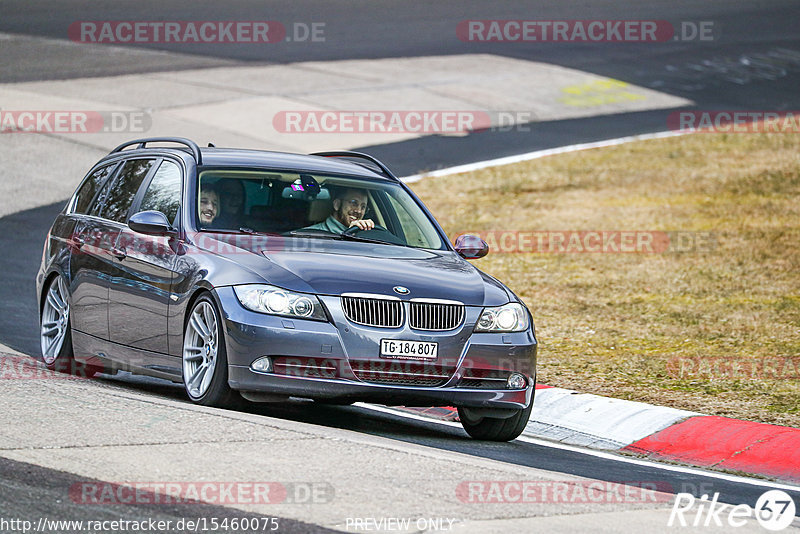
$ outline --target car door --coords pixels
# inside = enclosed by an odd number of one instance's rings
[[[166,372],[180,372],[180,368],[168,356],[167,319],[174,271],[177,258],[175,238],[168,236],[154,236],[138,233],[125,226],[120,232],[115,248],[118,254],[114,259],[115,276],[109,290],[109,318],[111,341],[148,352],[153,354],[140,355],[148,361],[143,363],[149,368]],[[151,175],[145,180],[138,193],[129,216],[138,211],[153,210],[163,212],[174,227],[177,221],[181,198],[184,172],[181,165],[176,161],[166,158],[157,162]]]
[[[67,211],[67,217],[74,219],[74,227],[67,238],[72,252],[69,264],[72,302],[70,316],[71,325],[74,330],[105,340],[109,339],[109,332],[107,316],[108,298],[108,275],[111,252],[119,230],[98,217],[119,165],[115,163],[97,168],[89,174],[74,197]]]
[[[86,230],[86,239],[90,244],[96,257],[97,277],[102,279],[106,288],[104,321],[107,329],[105,339],[112,339],[109,317],[109,301],[111,288],[120,278],[118,267],[118,258],[120,251],[116,247],[120,232],[125,226],[129,212],[140,186],[156,162],[158,158],[140,158],[123,161],[103,200],[98,217],[93,218]],[[115,360],[119,357],[119,352],[111,352],[108,357]]]

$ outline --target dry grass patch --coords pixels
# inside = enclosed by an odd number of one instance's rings
[[[800,252],[800,136],[781,134],[698,134],[560,155],[534,161],[422,181],[413,186],[450,235],[480,231],[608,230],[711,231],[716,244],[712,249],[683,253],[635,254],[512,254],[496,252],[474,264],[507,283],[525,300],[533,314],[540,342],[539,381],[551,385],[716,414],[800,427]]]

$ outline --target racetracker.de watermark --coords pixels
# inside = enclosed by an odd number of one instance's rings
[[[401,133],[424,134],[446,134],[463,133],[491,128],[493,124],[491,115],[487,111],[465,110],[344,110],[330,111],[314,110],[308,111],[288,110],[278,112],[273,118],[272,125],[277,132],[301,134],[318,133],[344,133],[397,134]]]
[[[724,357],[677,356],[669,359],[666,363],[667,374],[672,378],[689,379],[756,380],[800,380],[800,356],[791,357],[787,356],[755,357],[748,358]]]
[[[66,134],[121,133],[145,133],[152,127],[152,119],[149,113],[141,111],[108,111],[86,110],[0,110],[0,133],[41,133]]]
[[[155,505],[194,504],[199,503],[219,505],[258,504],[324,504],[332,502],[335,497],[335,489],[330,483],[322,482],[226,481],[205,481],[159,482],[81,482],[72,484],[68,491],[70,500],[74,503],[82,505]]]
[[[117,45],[153,43],[210,44],[272,44],[282,42],[306,42],[317,43],[325,41],[325,22],[293,22],[288,27],[279,21],[266,20],[224,21],[150,21],[117,20],[113,21],[76,21],[68,27],[68,37],[75,42],[87,44],[113,44]]]
[[[741,133],[785,133],[796,134],[800,133],[800,111],[731,110],[690,110],[671,112],[667,118],[667,125],[670,130],[709,133],[724,133],[728,134]]]
[[[466,42],[512,42],[529,43],[533,42],[554,43],[562,42],[577,43],[652,43],[672,41],[711,41],[716,39],[714,21],[682,21],[676,24],[663,20],[506,20],[466,20],[459,22],[456,28],[456,34],[459,40]]]
[[[635,481],[613,482],[593,480],[591,481],[461,481],[456,488],[456,497],[462,502],[472,504],[584,504],[593,503],[616,504],[651,503],[668,502],[672,499],[673,488],[670,484],[662,481]]]
[[[469,234],[478,236],[489,245],[490,252],[501,253],[553,253],[558,254],[581,253],[602,253],[606,254],[633,253],[649,254],[658,253],[707,252],[714,250],[717,244],[716,235],[712,232],[626,230],[573,230],[551,231],[489,230],[491,231],[462,232],[454,236]]]
[[[489,230],[491,231],[461,232],[453,236],[453,242],[461,235],[474,235],[484,240],[492,253],[549,253],[556,254],[589,253],[618,254],[696,253],[711,252],[717,248],[717,236],[712,232],[672,231],[634,231],[578,230],[550,231]],[[218,233],[211,231],[186,233],[186,242],[192,243],[197,253],[221,254],[228,255],[259,253],[267,254],[279,252],[317,252],[327,250],[328,244],[320,240],[274,234]],[[102,254],[113,248],[124,249],[128,255],[167,255],[177,253],[186,246],[167,237],[149,236],[128,232],[93,231],[74,234],[66,240],[73,254]]]
[[[41,363],[27,356],[3,355],[0,358],[0,380],[46,380],[83,379],[88,378],[87,374],[79,368],[72,370],[64,366],[63,372],[52,371],[48,369]],[[66,373],[69,369],[71,373]]]
[[[496,381],[498,377],[507,377],[513,373],[521,373],[530,377],[535,375],[535,368],[532,362],[526,359],[497,357],[490,360],[479,357],[465,356],[459,367],[456,360],[415,358],[411,355],[401,358],[383,356],[379,359],[365,360],[351,360],[340,358],[331,358],[296,356],[277,356],[272,358],[272,374],[305,378],[322,378],[327,379],[350,378],[355,374],[356,376],[405,378],[424,375],[441,378],[446,383],[458,366],[458,372],[454,375],[456,380],[480,381],[487,378]],[[501,389],[505,387],[505,383],[498,385],[495,381],[494,385]]]
[[[220,233],[211,231],[189,232],[185,233],[185,242],[180,242],[165,236],[152,236],[130,232],[121,232],[95,230],[72,234],[66,241],[72,254],[106,254],[112,248],[123,250],[130,256],[141,256],[150,255],[161,256],[185,252],[185,247],[192,246],[195,253],[230,255],[260,253],[266,254],[278,252],[317,252],[327,250],[326,243],[319,240],[300,237],[290,237],[274,234]]]

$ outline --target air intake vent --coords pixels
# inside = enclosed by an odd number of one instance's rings
[[[437,387],[447,383],[455,368],[412,362],[380,361],[365,362],[361,361],[351,361],[351,366],[355,375],[359,380],[376,384],[417,386],[424,387]]]

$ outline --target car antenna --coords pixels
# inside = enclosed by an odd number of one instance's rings
[[[217,146],[211,142],[209,142],[208,144],[208,148],[209,147],[215,148]]]

